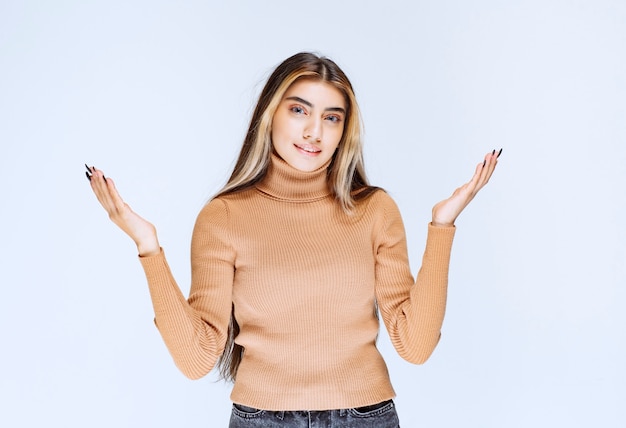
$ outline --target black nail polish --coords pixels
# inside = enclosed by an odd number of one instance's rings
[[[88,173],[92,173],[93,172],[91,168],[86,164],[85,165],[86,169],[90,172]]]
[[[494,155],[496,150],[494,149],[492,153],[492,155]]]
[[[502,147],[498,153],[497,158],[501,155],[503,148],[502,150]]]
[[[486,160],[484,160],[483,164],[483,168],[484,168],[486,164]]]
[[[85,172],[86,176],[89,181],[91,181],[91,174],[90,176],[89,172]]]

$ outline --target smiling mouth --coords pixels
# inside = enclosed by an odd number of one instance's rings
[[[317,154],[321,152],[321,149],[318,148],[313,146],[306,145],[302,145],[294,144],[294,145],[296,148],[309,154]]]

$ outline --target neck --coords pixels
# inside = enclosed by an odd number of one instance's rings
[[[328,186],[327,179],[327,171],[330,161],[318,169],[310,172],[304,172],[296,169],[291,166],[276,154],[272,154],[268,171],[264,179],[256,185],[257,189],[275,198],[296,201],[309,201],[323,198],[327,196],[331,193]]]

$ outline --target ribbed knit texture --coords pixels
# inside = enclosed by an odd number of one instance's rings
[[[385,364],[375,344],[380,324],[374,310],[377,303],[394,346],[402,357],[411,362],[422,363],[428,358],[438,343],[445,310],[450,252],[455,229],[429,226],[427,242],[422,264],[415,283],[410,271],[404,228],[397,206],[385,192],[378,191],[361,203],[353,216],[346,215],[329,193],[326,182],[326,167],[310,173],[299,172],[274,155],[267,177],[254,189],[214,199],[203,208],[198,217],[192,239],[192,282],[189,300],[185,299],[171,274],[163,252],[156,256],[140,258],[148,280],[158,328],[177,366],[189,378],[200,378],[212,369],[224,348],[232,305],[241,331],[235,341],[246,349],[231,396],[233,402],[268,410],[322,410],[365,406],[393,398],[394,394]]]

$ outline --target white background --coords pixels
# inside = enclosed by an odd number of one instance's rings
[[[212,376],[191,382],[177,371],[155,327],[147,288],[133,243],[110,223],[91,192],[84,174],[85,161],[105,170],[134,209],[156,224],[171,266],[185,294],[189,287],[189,245],[197,212],[229,176],[259,89],[273,67],[296,51],[313,50],[334,58],[352,79],[362,110],[366,133],[366,165],[372,182],[387,189],[399,204],[405,219],[414,273],[419,268],[430,208],[467,180],[487,150],[505,148],[493,179],[458,221],[451,268],[449,302],[441,343],[427,364],[417,367],[399,360],[384,334],[379,342],[390,368],[403,427],[626,427],[626,271],[625,195],[626,169],[626,4],[623,0],[443,1],[226,2],[110,1],[1,1],[0,6],[0,269],[1,275],[0,314],[0,425],[4,427],[225,427],[230,413],[229,387]]]

